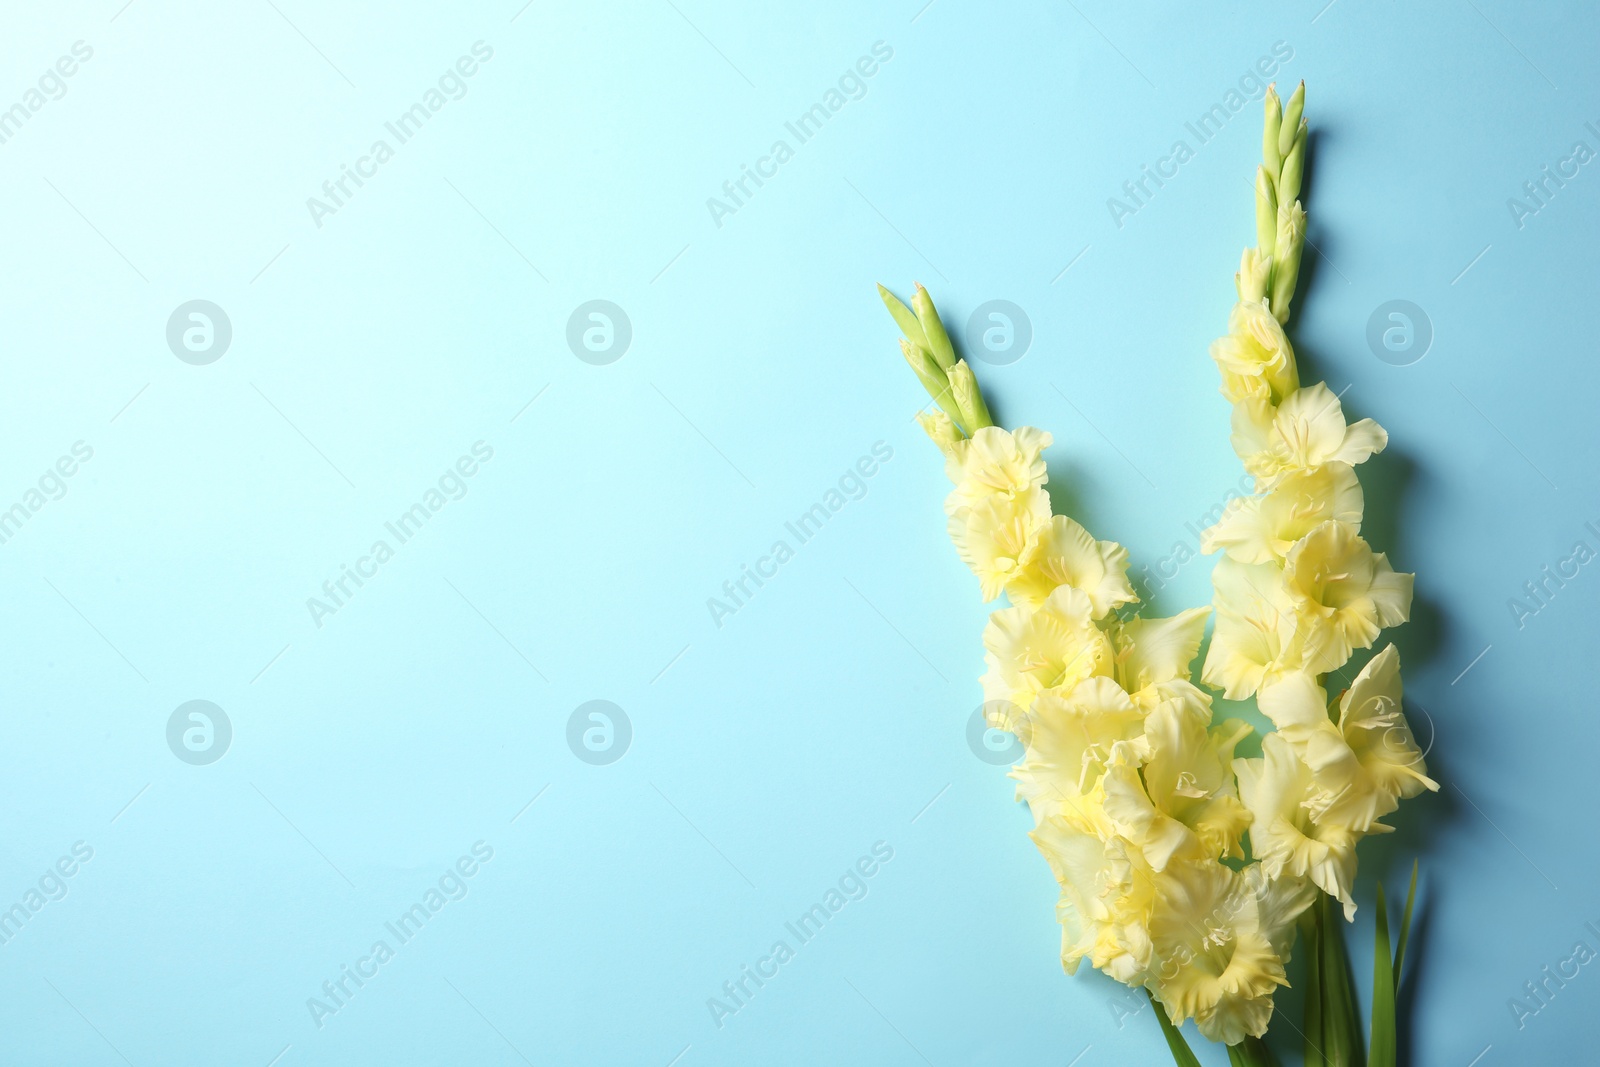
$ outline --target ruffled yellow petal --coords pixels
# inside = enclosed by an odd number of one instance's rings
[[[1092,676],[1069,691],[1051,689],[1040,694],[1021,722],[1019,732],[1026,742],[1025,757],[1010,773],[1018,782],[1017,797],[1028,802],[1037,823],[1070,809],[1084,815],[1085,800],[1094,790],[1119,745],[1131,746],[1134,759],[1143,751],[1144,715],[1111,678]]]
[[[1248,470],[1256,479],[1259,490],[1271,489],[1286,474],[1312,470],[1333,461],[1356,465],[1387,445],[1387,434],[1370,418],[1348,426],[1337,397],[1323,382],[1292,393],[1275,408],[1269,400],[1248,397],[1236,403],[1233,414],[1233,446]]]
[[[1021,606],[992,612],[984,634],[988,670],[982,680],[987,700],[1007,700],[1023,712],[1030,710],[1037,695],[1049,689],[1071,690],[1086,678],[1111,675],[1112,651],[1109,639],[1095,624],[1088,594],[1067,585],[1053,591],[1036,610]]]
[[[1024,496],[1041,488],[1047,482],[1047,472],[1042,453],[1053,441],[1050,433],[1030,427],[1021,427],[1011,433],[993,425],[977,430],[970,439],[954,443],[947,454],[946,473],[955,487],[946,500],[947,513],[953,513],[962,507],[975,506],[991,498]]]
[[[1316,619],[1302,616],[1283,588],[1283,569],[1275,564],[1245,565],[1226,558],[1219,561],[1213,572],[1217,616],[1208,653],[1202,669],[1202,681],[1221,689],[1227,699],[1243,699],[1255,693],[1262,685],[1287,672],[1301,670],[1308,657],[1308,646],[1319,647],[1327,641],[1321,637]]]
[[[1038,531],[1049,515],[1048,499],[1042,489],[1032,489],[1015,495],[993,495],[971,506],[960,507],[948,516],[948,531],[959,556],[979,579],[983,600],[990,601],[998,597],[1006,585],[1021,573],[1024,558],[1030,554]]]
[[[1206,620],[1210,614],[1210,608],[1194,608],[1172,617],[1135,619],[1113,627],[1112,635],[1116,653],[1116,678],[1140,706],[1151,707],[1157,698],[1156,689],[1161,683],[1189,677],[1191,664],[1203,639]]]
[[[1439,784],[1428,777],[1424,760],[1403,713],[1399,656],[1395,646],[1389,645],[1369,661],[1340,700],[1339,730],[1362,768],[1382,790],[1394,797],[1414,797],[1424,789],[1438,791]]]
[[[1384,554],[1373,552],[1368,544],[1347,524],[1329,520],[1315,528],[1292,547],[1284,565],[1283,585],[1296,609],[1309,618],[1326,624],[1325,631],[1317,634],[1312,651],[1312,668],[1317,674],[1334,670],[1347,662],[1353,649],[1370,647],[1383,627],[1397,625],[1409,617],[1413,575],[1395,572]]]
[[[1348,918],[1356,909],[1351,895],[1356,869],[1355,846],[1358,835],[1346,827],[1313,821],[1306,802],[1315,796],[1311,769],[1299,759],[1287,740],[1275,732],[1264,737],[1262,758],[1234,760],[1240,798],[1253,815],[1250,831],[1251,848],[1268,878],[1308,876],[1322,890],[1342,901]]]
[[[1256,301],[1239,301],[1230,313],[1229,334],[1213,343],[1211,353],[1221,373],[1223,394],[1232,404],[1247,398],[1258,398],[1271,403],[1278,403],[1298,388],[1297,371],[1292,347],[1282,327],[1264,303]]]
[[[1058,586],[1067,585],[1079,589],[1089,597],[1094,618],[1101,618],[1119,606],[1138,600],[1127,578],[1128,553],[1121,545],[1110,541],[1098,541],[1074,520],[1064,516],[1054,516],[1040,530],[1020,568],[1005,587],[1012,603],[1037,607]]]
[[[1255,564],[1281,561],[1295,542],[1324,521],[1337,520],[1358,530],[1363,516],[1364,500],[1360,484],[1350,464],[1334,462],[1313,469],[1285,475],[1267,495],[1234,499],[1220,521],[1202,534],[1202,551],[1208,554],[1221,549],[1237,562]]]
[[[1150,987],[1159,996],[1174,1024],[1191,1017],[1208,1040],[1231,1044],[1265,1032],[1273,1010],[1272,995],[1279,986],[1288,985],[1281,960],[1262,926],[1260,913],[1244,877],[1217,863],[1179,863],[1157,878],[1157,900],[1149,925],[1152,948]]]

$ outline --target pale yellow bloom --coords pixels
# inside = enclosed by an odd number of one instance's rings
[[[1371,833],[1377,820],[1395,810],[1395,796],[1381,788],[1365,770],[1337,724],[1330,718],[1326,693],[1311,674],[1296,672],[1263,687],[1257,695],[1259,709],[1275,723],[1277,736],[1289,743],[1298,758],[1310,772],[1310,784],[1302,803],[1303,810],[1317,823],[1340,827],[1358,834]]]
[[[1369,418],[1348,426],[1338,399],[1325,384],[1321,383],[1293,392],[1277,406],[1265,399],[1247,397],[1234,405],[1232,444],[1260,490],[1271,489],[1282,476],[1299,471],[1307,471],[1334,461],[1357,465],[1387,445],[1387,433]]]
[[[1115,651],[1115,678],[1137,704],[1148,710],[1162,700],[1194,687],[1188,682],[1190,668],[1204,636],[1205,623],[1210,613],[1210,608],[1195,608],[1167,618],[1138,618],[1112,626],[1110,632]],[[1209,721],[1209,698],[1193,690],[1205,707],[1204,721]]]
[[[1310,531],[1288,552],[1283,573],[1284,587],[1291,601],[1304,618],[1313,619],[1317,629],[1310,643],[1315,652],[1313,668],[1317,673],[1338,669],[1348,660],[1353,648],[1369,648],[1382,629],[1408,620],[1414,575],[1395,572],[1383,553],[1375,553],[1350,525],[1330,520]]]
[[[1054,689],[1040,693],[1029,712],[1022,718],[1018,732],[1027,744],[1024,758],[1010,773],[1018,781],[1017,798],[1027,801],[1037,823],[1068,809],[1082,812],[1085,799],[1093,792],[1115,751],[1126,750],[1125,758],[1138,759],[1146,747],[1142,739],[1145,716],[1111,678],[1091,676],[1070,690]]]
[[[1013,604],[1037,607],[1057,586],[1068,585],[1083,591],[1090,599],[1093,617],[1099,619],[1123,604],[1138,600],[1127,578],[1128,553],[1121,545],[1110,541],[1097,541],[1080,524],[1065,516],[1055,516],[1039,529],[1019,569],[1005,588]]]
[[[1126,841],[1071,814],[1064,813],[1045,820],[1030,835],[1049,864],[1062,890],[1056,913],[1063,932],[1062,963],[1070,975],[1084,958],[1117,981],[1132,984],[1142,981],[1152,956],[1148,925],[1155,897],[1153,874],[1137,849]]]
[[[1299,387],[1293,350],[1281,325],[1264,302],[1240,300],[1232,309],[1229,319],[1229,334],[1211,344],[1211,354],[1221,373],[1223,394],[1232,404],[1251,398],[1271,405],[1279,403]]]
[[[1439,785],[1427,775],[1424,760],[1401,709],[1402,695],[1398,651],[1390,644],[1364,667],[1340,701],[1339,728],[1363,769],[1384,790],[1397,797],[1408,798],[1418,795],[1423,789],[1438,791]]]
[[[948,532],[959,556],[979,579],[982,596],[985,601],[993,600],[1022,572],[1022,560],[1032,552],[1035,538],[1049,514],[1049,503],[1043,489],[1033,488],[1013,494],[995,493],[971,505],[958,508],[948,516]]]
[[[1309,643],[1318,635],[1316,621],[1303,618],[1284,588],[1283,568],[1276,564],[1245,565],[1224,557],[1213,570],[1214,600],[1217,614],[1211,642],[1202,671],[1202,680],[1223,690],[1227,699],[1245,699],[1263,685],[1285,674],[1302,669],[1313,653]]]
[[[1250,565],[1282,560],[1295,542],[1324,521],[1340,521],[1359,531],[1364,505],[1363,492],[1351,465],[1335,461],[1313,469],[1286,474],[1266,495],[1233,499],[1220,521],[1203,533],[1201,545],[1204,554],[1224,549],[1230,558]]]
[[[1259,902],[1250,879],[1216,862],[1175,864],[1156,879],[1157,898],[1148,924],[1152,950],[1147,985],[1157,994],[1174,1024],[1192,1017],[1203,1035],[1213,1041],[1230,1044],[1265,1033],[1273,1011],[1272,995],[1278,987],[1288,985],[1282,958],[1274,946],[1274,932],[1263,920],[1265,913],[1275,916],[1289,909],[1280,901]]]
[[[947,454],[946,474],[955,487],[944,504],[949,515],[964,507],[980,505],[995,497],[1010,498],[1027,498],[1030,504],[1042,496],[1041,490],[1047,480],[1047,469],[1042,453],[1053,442],[1050,433],[1030,427],[1021,427],[1011,432],[990,425],[978,430],[967,440],[955,442]],[[1047,497],[1041,522],[1050,515]]]
[[[987,700],[1005,700],[1024,712],[1031,709],[1036,696],[1045,689],[1071,690],[1086,678],[1111,675],[1112,651],[1109,639],[1095,624],[1088,594],[1067,585],[1053,591],[1037,609],[1021,607],[993,611],[984,633],[988,670],[982,680]]]
[[[1231,764],[1235,745],[1252,731],[1249,726],[1234,719],[1210,730],[1177,700],[1161,702],[1147,717],[1143,741],[1148,753],[1139,767],[1124,759],[1108,768],[1104,783],[1105,813],[1119,833],[1140,847],[1153,869],[1161,872],[1175,858],[1193,861],[1215,861],[1223,857],[1243,858],[1239,837],[1250,823],[1250,816],[1236,797]]]
[[[1304,804],[1317,823],[1341,826],[1357,833],[1386,832],[1376,821],[1396,809],[1399,799],[1415,796],[1424,789],[1438,790],[1438,784],[1428,777],[1423,760],[1401,709],[1402,694],[1397,650],[1390,644],[1367,664],[1341,699],[1337,724],[1329,718],[1325,692],[1304,674],[1261,690],[1258,705],[1276,724],[1311,773],[1313,787]]]
[[[1305,876],[1330,895],[1342,901],[1347,919],[1353,917],[1355,906],[1351,893],[1356,871],[1355,845],[1360,835],[1346,827],[1313,820],[1308,801],[1315,805],[1316,792],[1311,769],[1298,757],[1289,742],[1275,731],[1264,736],[1262,758],[1234,760],[1240,798],[1251,813],[1250,846],[1268,879]],[[1388,830],[1380,824],[1374,824],[1373,830]]]

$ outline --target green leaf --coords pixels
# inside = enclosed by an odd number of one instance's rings
[[[1328,1067],[1350,1067],[1360,1062],[1361,1052],[1360,1022],[1357,1014],[1342,929],[1343,922],[1336,900],[1322,895],[1323,927],[1322,978],[1323,1052]]]
[[[1375,932],[1374,967],[1369,1045],[1369,1067],[1395,1067],[1397,1052],[1395,1021],[1395,976],[1387,918],[1385,894],[1380,881],[1377,890]]]
[[[1277,1067],[1275,1058],[1262,1040],[1256,1037],[1246,1036],[1238,1045],[1228,1046],[1230,1061],[1238,1067]]]
[[[1177,1067],[1202,1067],[1176,1025],[1172,1024],[1163,1005],[1158,1002],[1150,992],[1146,991]]]
[[[1398,939],[1398,944],[1393,967],[1394,985],[1397,991],[1401,985],[1402,965],[1408,941],[1416,889],[1418,870],[1418,863],[1415,859]]]
[[[1306,987],[1304,993],[1304,1007],[1303,1030],[1305,1067],[1328,1067],[1323,1048],[1325,1037],[1323,1031],[1321,977],[1322,909],[1320,903],[1313,906],[1311,921],[1306,924]]]

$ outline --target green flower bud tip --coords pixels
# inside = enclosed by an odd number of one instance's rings
[[[1299,202],[1279,208],[1277,241],[1281,260],[1272,272],[1270,305],[1278,322],[1283,323],[1289,319],[1291,302],[1295,291],[1305,238],[1305,213]]]
[[[1308,124],[1302,119],[1297,133],[1289,151],[1284,160],[1278,183],[1278,196],[1280,204],[1292,203],[1298,199],[1302,184],[1308,136]]]
[[[912,305],[927,341],[927,348],[939,365],[948,370],[956,361],[952,344],[930,297],[925,288],[920,283],[916,283]]]
[[[1281,104],[1273,86],[1269,85],[1264,102],[1263,164],[1271,173],[1275,173],[1281,168],[1282,158],[1278,148],[1279,133],[1282,119]]]
[[[952,392],[950,382],[945,372],[927,351],[916,346],[906,339],[901,339],[900,344],[904,357],[928,393],[948,415],[964,428],[968,426],[961,406]]]
[[[965,422],[970,434],[983,427],[993,426],[993,422],[969,365],[964,360],[956,362],[950,373],[951,389],[958,404],[966,416]]]
[[[882,285],[878,284],[878,291],[881,299],[903,333],[914,344],[926,350],[928,343],[918,319],[909,308]]]
[[[1280,156],[1287,156],[1299,129],[1304,107],[1305,86],[1302,80],[1292,94],[1285,108],[1279,134],[1278,150]]]
[[[1258,166],[1256,181],[1256,215],[1258,246],[1263,254],[1271,255],[1275,248],[1277,201],[1271,175],[1264,166]]]

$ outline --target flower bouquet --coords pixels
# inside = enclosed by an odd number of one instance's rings
[[[901,351],[934,402],[918,421],[943,454],[952,489],[945,502],[949,535],[987,600],[1007,597],[986,625],[985,714],[990,727],[1013,732],[1025,751],[1010,773],[1033,818],[1032,838],[1059,884],[1063,964],[1070,975],[1084,960],[1113,979],[1148,992],[1176,1063],[1198,1064],[1177,1026],[1190,1019],[1238,1065],[1274,1063],[1263,1040],[1298,937],[1305,960],[1303,1045],[1307,1065],[1346,1065],[1360,1056],[1363,1043],[1340,928],[1355,912],[1356,846],[1408,797],[1436,788],[1404,717],[1398,651],[1387,644],[1349,678],[1352,657],[1408,617],[1413,583],[1361,537],[1364,498],[1355,468],[1387,444],[1386,432],[1369,418],[1350,423],[1326,384],[1303,386],[1286,329],[1305,242],[1306,215],[1299,199],[1307,149],[1303,83],[1283,106],[1273,89],[1266,90],[1263,158],[1255,177],[1256,245],[1243,253],[1227,334],[1210,346],[1232,414],[1231,442],[1254,483],[1254,494],[1234,500],[1202,540],[1203,552],[1217,554],[1212,604],[1167,617],[1144,617],[1127,575],[1128,551],[1052,510],[1043,455],[1052,437],[1042,429],[996,427],[972,370],[957,354],[927,292],[919,284],[909,306],[880,286],[880,294],[902,332]],[[1380,885],[1368,1064],[1384,1067],[1396,1063],[1395,1004],[1416,885],[1416,868],[1393,950]],[[1238,719],[1216,720],[1210,691],[1255,704],[1275,728],[1256,741],[1254,727]],[[1210,642],[1195,684],[1194,669],[1212,618]],[[1341,678],[1341,690],[1330,700],[1328,675]]]

